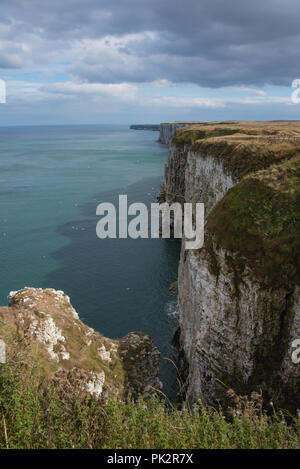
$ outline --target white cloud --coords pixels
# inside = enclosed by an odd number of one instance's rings
[[[40,89],[46,92],[61,95],[85,96],[92,97],[109,97],[116,98],[123,101],[131,101],[137,99],[139,89],[134,85],[126,83],[114,84],[92,83],[76,83],[69,81],[68,82],[56,83],[42,86]]]
[[[149,82],[149,86],[150,85],[156,88],[162,88],[173,87],[177,86],[176,84],[166,79],[162,79],[158,80],[155,80],[151,82]]]
[[[145,104],[149,105],[153,105],[163,107],[168,107],[189,108],[193,107],[208,108],[221,108],[225,106],[224,100],[215,98],[190,98],[174,96],[152,96],[150,97],[145,97],[143,100]]]
[[[213,97],[197,96],[187,97],[175,95],[168,96],[155,93],[155,86],[152,93],[146,92],[141,88],[136,85],[127,83],[82,83],[70,81],[51,83],[45,85],[37,82],[29,82],[22,80],[7,80],[7,89],[8,101],[51,101],[56,100],[60,101],[65,100],[82,100],[94,102],[104,101],[119,102],[130,104],[135,104],[141,107],[180,108],[223,108],[233,104],[246,105],[254,105],[291,104],[290,97],[267,96],[267,94],[254,93],[255,96],[237,97]]]
[[[236,87],[235,89],[239,91],[245,92],[259,96],[267,96],[267,92],[261,89],[257,89],[248,87]]]

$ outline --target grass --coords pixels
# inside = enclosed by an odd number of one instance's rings
[[[268,278],[270,284],[277,288],[284,285],[290,286],[299,283],[300,243],[300,157],[296,159],[279,164],[266,170],[255,173],[244,178],[229,190],[224,197],[215,207],[209,216],[207,222],[207,229],[220,246],[230,251],[239,252],[247,261],[259,278]]]
[[[60,302],[56,302],[55,296],[49,289],[41,290],[26,288],[18,292],[16,303],[8,307],[0,307],[0,335],[7,346],[7,356],[12,357],[19,352],[26,353],[25,361],[32,360],[39,365],[40,370],[50,379],[61,367],[65,370],[71,370],[77,367],[86,372],[105,372],[107,386],[119,391],[121,397],[123,395],[125,375],[124,368],[124,361],[120,358],[119,341],[105,338],[99,333],[91,329],[81,321],[74,317],[72,307],[69,301],[64,296]],[[38,323],[38,327],[42,328],[45,314],[52,318],[65,339],[63,343],[59,342],[55,345],[53,351],[59,354],[62,350],[62,345],[66,346],[67,351],[70,355],[68,360],[58,361],[49,358],[49,354],[46,343],[40,341],[29,331],[35,319]],[[111,361],[104,360],[99,353],[99,349],[104,346],[111,354]],[[34,303],[34,309],[23,305],[23,299],[30,298],[29,304]]]
[[[57,389],[49,382],[42,382],[35,368],[16,363],[0,365],[0,449],[73,448],[112,448],[117,449],[130,448],[171,449],[204,448],[208,449],[223,448],[300,448],[300,421],[296,418],[289,417],[283,412],[277,412],[271,417],[262,413],[259,398],[250,399],[238,397],[231,390],[234,406],[228,419],[221,409],[206,408],[200,404],[190,409],[181,410],[166,404],[166,400],[158,396],[145,400],[141,398],[124,402],[117,400],[97,401],[86,397],[85,399],[74,396],[67,401],[61,398]]]
[[[242,177],[252,172],[268,168],[271,165],[293,158],[300,153],[300,121],[266,121],[262,122],[254,121],[230,121],[228,122],[216,122],[196,124],[181,128],[177,130],[172,140],[172,144],[181,149],[190,150],[194,152],[199,153],[204,157],[207,155],[219,159],[222,163],[226,172],[229,172],[236,181],[240,180]]]
[[[197,141],[211,137],[214,137],[230,135],[240,132],[238,128],[222,127],[215,127],[209,124],[210,125],[196,125],[182,128],[177,130],[172,140],[172,144],[174,144],[180,147],[184,147],[184,145],[192,145]]]

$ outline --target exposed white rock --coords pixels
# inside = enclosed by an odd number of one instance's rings
[[[57,327],[53,318],[49,315],[44,319],[34,319],[31,323],[29,327],[29,332],[40,342],[46,345],[47,350],[52,359],[59,362],[59,357],[60,353],[54,351],[54,347],[61,342],[65,342],[65,338],[62,334],[61,330]],[[62,359],[69,359],[69,354],[66,354],[65,349],[62,349],[63,355]]]
[[[79,319],[78,313],[76,311],[71,304],[70,297],[67,295],[62,291],[60,290],[50,289],[48,290],[52,292],[55,299],[58,304],[61,303],[67,304],[70,308],[72,310],[73,316],[75,319]]]
[[[98,352],[102,360],[111,362],[112,360],[109,350],[108,352],[103,344],[98,350]]]
[[[116,343],[112,343],[111,346],[110,352],[113,353],[117,353],[118,349],[118,345]]]
[[[15,291],[10,291],[7,297],[8,304],[9,306],[11,305],[11,301],[13,297],[14,297],[17,292]]]
[[[292,356],[294,349],[292,345],[295,340],[300,340],[300,287],[296,285],[293,295],[293,303],[294,315],[292,323],[290,327],[290,335],[288,339],[288,346],[282,364],[280,375],[283,381],[288,385],[288,379],[292,376],[296,378],[300,376],[300,365],[292,361]]]
[[[100,372],[93,372],[93,378],[86,384],[86,388],[89,393],[95,397],[98,398],[102,395],[103,388],[105,381],[105,375],[104,371]]]
[[[57,291],[53,289],[38,289],[26,286],[24,289],[9,293],[9,308],[0,306],[0,337],[6,332],[6,324],[8,324],[9,346],[6,351],[7,360],[11,359],[9,353],[15,353],[13,348],[16,332],[25,339],[24,344],[28,344],[26,351],[30,359],[37,360],[37,365],[41,365],[41,376],[45,373],[48,377],[52,377],[63,398],[73,399],[75,394],[84,395],[87,391],[96,397],[100,396],[103,392],[105,380],[109,383],[108,391],[119,397],[128,393],[149,394],[149,386],[157,388],[158,372],[159,367],[158,358],[159,353],[148,335],[139,332],[130,334],[119,340],[110,340],[84,324],[76,317],[68,296],[61,291]],[[15,345],[18,353],[23,349],[23,342],[19,341]],[[1,356],[4,361],[4,347],[1,342]],[[122,349],[126,350],[126,358],[121,355]],[[135,360],[130,360],[133,354]]]
[[[0,340],[0,362],[1,364],[5,364],[6,362],[6,346],[5,342],[1,339]]]
[[[85,341],[87,346],[89,347],[92,343],[92,338],[95,331],[91,328],[88,328],[88,329],[85,334]]]
[[[51,288],[46,290],[39,288],[25,287],[24,289],[16,291],[11,291],[7,297],[9,306],[13,306],[14,304],[23,305],[30,309],[36,308],[38,303],[44,299],[45,292],[51,295],[52,300],[54,300],[55,307],[69,308],[73,315],[74,319],[80,319],[77,313],[71,304],[70,299],[63,291],[57,290]],[[29,295],[24,295],[25,290]]]
[[[261,280],[257,279],[246,263],[243,271],[239,273],[238,284],[236,274],[227,258],[228,252],[214,246],[214,251],[218,265],[218,274],[212,272],[210,254],[204,248],[199,253],[189,252],[184,262],[180,262],[179,277],[179,292],[181,343],[189,365],[188,396],[193,400],[201,399],[206,402],[213,403],[221,396],[223,386],[218,380],[231,387],[235,382],[246,387],[262,365],[265,372],[261,374],[261,382],[256,382],[255,386],[261,386],[274,401],[282,399],[282,393],[287,393],[290,385],[292,388],[299,376],[299,366],[293,364],[291,357],[293,340],[300,337],[300,303],[299,287],[296,287],[293,295],[295,299],[293,322],[287,331],[287,336],[283,335],[283,320],[287,317],[289,291],[284,288],[262,288]],[[280,362],[280,346],[286,346],[285,358]],[[280,378],[282,382],[281,389],[272,385]],[[274,351],[278,358],[278,366],[274,361]],[[282,340],[277,344],[278,338],[282,335]]]
[[[234,182],[232,175],[225,171],[223,165],[220,160],[210,155],[188,151],[187,154],[187,161],[185,171],[185,202],[191,202],[195,203],[200,202],[204,203],[206,216],[207,216],[213,207],[225,194],[230,187],[233,186]]]

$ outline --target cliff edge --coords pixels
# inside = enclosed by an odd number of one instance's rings
[[[205,245],[200,251],[181,251],[178,283],[179,291],[180,331],[181,371],[185,377],[186,395],[191,400],[200,400],[212,404],[225,400],[226,388],[231,387],[240,393],[249,393],[255,390],[262,390],[266,400],[293,410],[299,407],[300,366],[292,361],[293,341],[300,338],[300,288],[299,284],[300,240],[300,122],[252,122],[234,121],[226,123],[210,123],[190,126],[177,130],[171,142],[169,158],[165,170],[165,197],[168,202],[204,202],[206,211]]]
[[[152,393],[153,388],[160,389],[161,385],[158,377],[159,354],[150,336],[139,332],[133,332],[126,335],[123,339],[117,340],[108,339],[83,323],[71,305],[69,297],[62,292],[53,289],[26,288],[9,294],[7,307],[0,307],[0,362],[22,362],[26,366],[32,365],[38,369],[38,373],[42,378],[51,380],[56,386],[66,394],[81,396],[88,394],[96,398],[104,398],[111,396],[122,399],[130,393],[134,396],[140,394],[146,396]]]

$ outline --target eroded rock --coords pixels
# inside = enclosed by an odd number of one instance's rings
[[[106,338],[82,322],[72,306],[69,297],[60,291],[27,287],[21,290],[10,293],[8,297],[9,307],[0,307],[0,361],[4,362],[14,356],[19,352],[26,356],[26,361],[39,369],[40,374],[51,378],[64,397],[83,396],[87,394],[97,399],[109,395],[122,398],[130,392],[135,395],[142,394],[149,395],[149,387],[156,387],[158,383],[158,352],[149,336],[142,333],[128,334],[124,339],[114,340]]]
[[[158,377],[159,357],[159,352],[154,346],[152,338],[148,335],[137,332],[131,332],[120,340],[120,348],[126,372],[126,385],[127,393],[136,396],[142,392],[147,395],[150,395],[156,389],[160,390],[163,386]]]

